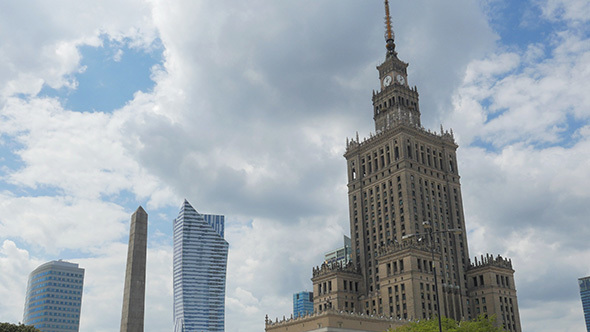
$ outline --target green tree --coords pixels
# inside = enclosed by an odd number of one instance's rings
[[[482,315],[476,319],[471,321],[463,321],[459,322],[452,319],[443,317],[441,320],[442,330],[445,332],[504,332],[505,330],[495,326],[495,317],[486,317]],[[437,319],[430,319],[417,322],[413,322],[392,330],[390,328],[389,332],[439,332]]]
[[[20,324],[16,325],[17,324],[4,323],[0,323],[0,332],[39,332],[41,331],[32,326]]]

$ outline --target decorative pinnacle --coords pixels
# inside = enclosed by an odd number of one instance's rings
[[[386,41],[386,48],[388,52],[388,54],[395,54],[395,48],[394,37],[395,37],[394,33],[392,29],[390,12],[389,8],[389,4],[388,0],[385,0],[385,11],[386,15],[385,19],[386,29],[385,37]]]

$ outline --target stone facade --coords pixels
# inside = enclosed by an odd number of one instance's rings
[[[300,317],[277,319],[273,322],[267,318],[265,324],[267,332],[381,332],[401,326],[407,323],[407,320],[401,320],[383,316],[368,315],[351,312],[338,311],[333,309],[329,309]]]
[[[148,216],[144,209],[140,206],[131,217],[129,243],[125,279],[124,294],[120,332],[144,332],[145,285],[146,275],[147,239],[147,230]]]
[[[481,256],[480,260],[475,259],[467,273],[469,302],[467,308],[469,316],[476,316],[482,314],[495,314],[497,318],[498,323],[504,326],[508,331],[520,331],[520,318],[518,309],[516,292],[513,276],[514,272],[511,261],[500,256],[494,257],[490,255]]]
[[[378,66],[380,89],[373,92],[372,102],[375,133],[362,140],[357,136],[346,141],[346,151],[350,228],[351,232],[352,262],[345,266],[341,264],[324,264],[313,269],[314,309],[317,313],[333,310],[389,317],[400,320],[430,319],[436,317],[439,302],[441,315],[458,320],[475,319],[479,314],[496,315],[499,324],[509,331],[521,331],[512,265],[510,261],[500,257],[485,256],[482,261],[470,263],[456,151],[457,147],[452,130],[430,131],[421,126],[418,88],[409,85],[407,70],[408,64],[399,59],[395,47],[389,16],[387,15],[387,51],[385,61]],[[388,14],[388,0],[385,5]]]
[[[314,292],[328,280],[332,281],[330,288],[315,299],[315,310],[320,311],[328,308],[389,316],[400,319],[417,319],[432,318],[437,315],[437,296],[440,303],[441,314],[458,320],[473,319],[479,314],[495,314],[508,331],[521,331],[512,267],[502,259],[485,259],[484,263],[470,264],[456,151],[458,147],[452,131],[433,132],[421,127],[418,90],[408,84],[407,64],[399,59],[394,44],[390,40],[385,62],[377,67],[381,84],[380,90],[373,92],[373,118],[375,122],[375,134],[361,141],[358,137],[348,140],[344,157],[347,159],[349,210],[352,245],[352,266],[345,271],[340,267],[321,267],[321,275],[313,271]],[[359,282],[358,291],[343,298],[345,280]],[[484,285],[473,283],[474,277],[488,279]],[[438,295],[433,274],[433,267],[437,273]],[[429,231],[435,243],[430,243]],[[482,306],[480,301],[487,301],[488,305]]]

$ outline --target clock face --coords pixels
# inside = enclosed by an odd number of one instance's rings
[[[401,75],[398,74],[396,78],[398,82],[398,83],[403,84],[405,83],[405,78]]]
[[[392,77],[390,75],[386,76],[383,80],[383,85],[387,87],[388,86],[390,85],[392,81]]]

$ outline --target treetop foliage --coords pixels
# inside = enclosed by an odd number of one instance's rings
[[[495,317],[486,317],[482,315],[476,319],[471,321],[456,321],[452,319],[444,317],[441,320],[442,330],[445,332],[505,332],[505,330],[495,326]],[[417,322],[413,322],[392,330],[388,330],[388,332],[439,332],[438,325],[438,319],[425,320]]]
[[[19,325],[8,323],[0,323],[0,332],[39,332],[41,331],[32,326],[28,325],[18,324]]]

